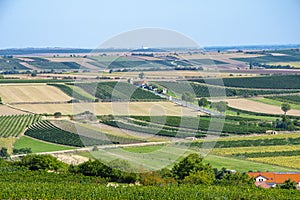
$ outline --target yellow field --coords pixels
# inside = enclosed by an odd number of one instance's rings
[[[276,106],[263,103],[249,100],[247,99],[227,99],[228,105],[231,107],[239,109],[244,110],[255,112],[271,114],[283,114],[283,112],[280,107],[281,106]],[[288,112],[289,115],[300,116],[300,110],[293,110],[293,109],[289,111]]]
[[[0,116],[3,115],[14,115],[25,114],[27,113],[14,109],[9,107],[5,105],[0,105]]]
[[[300,169],[300,164],[299,166],[300,160],[300,156],[278,156],[276,157],[272,157],[254,158],[247,158],[246,160],[271,164],[287,167],[292,168]]]
[[[239,153],[241,154],[246,153],[263,152],[267,152],[286,151],[291,151],[300,150],[300,145],[277,145],[275,146],[267,146],[249,147],[244,147],[226,148],[217,148],[213,149],[211,153],[214,154],[224,156],[230,156],[230,155]]]
[[[197,114],[202,114],[192,110],[185,108],[187,107],[182,107],[169,102],[112,102],[114,103],[108,102],[100,102],[98,103],[91,103],[59,104],[22,104],[14,105],[14,107],[25,110],[40,114],[45,113],[53,114],[55,112],[60,112],[67,115],[80,113],[86,111],[92,112],[97,115],[106,115],[110,114],[117,115],[169,115],[179,116],[183,115],[192,116],[197,116]]]
[[[5,138],[1,138],[0,136],[0,148],[4,147],[8,149],[8,153],[12,153],[12,150],[14,142],[18,139],[14,137]]]
[[[71,99],[71,97],[70,97],[57,88],[52,86],[48,86],[45,84],[12,84],[3,85],[5,84],[1,85],[0,86],[0,96],[2,97],[2,101],[5,103],[29,102],[48,102],[67,101]]]

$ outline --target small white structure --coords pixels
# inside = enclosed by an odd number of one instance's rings
[[[267,129],[266,134],[274,135],[278,134],[278,132],[273,130],[268,130]]]
[[[167,89],[165,88],[163,88],[162,91],[163,94],[166,94],[167,93]]]

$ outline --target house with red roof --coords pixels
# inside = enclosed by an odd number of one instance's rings
[[[265,188],[275,187],[277,185],[283,184],[285,181],[289,179],[297,184],[297,189],[300,189],[300,172],[248,172],[248,174],[249,176],[254,178],[255,180],[255,185],[258,186]]]

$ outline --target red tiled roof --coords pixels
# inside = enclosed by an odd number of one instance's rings
[[[257,178],[257,177],[262,176],[266,178],[267,180],[264,182],[271,183],[281,184],[285,181],[289,179],[290,179],[295,182],[298,183],[300,182],[300,173],[286,173],[268,172],[248,172],[248,175],[252,177]]]

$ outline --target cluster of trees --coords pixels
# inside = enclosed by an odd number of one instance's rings
[[[124,183],[132,183],[139,182],[144,185],[160,186],[174,184],[188,184],[197,185],[201,184],[206,185],[229,185],[254,186],[254,179],[249,177],[246,173],[232,173],[224,168],[220,170],[215,169],[214,170],[210,164],[204,164],[201,157],[197,154],[194,153],[187,156],[174,165],[172,169],[162,169],[158,171],[148,172],[143,172],[143,169],[137,169],[133,167],[125,161],[117,160],[112,161],[106,164],[98,160],[90,160],[76,166],[72,165],[68,165],[58,160],[54,157],[50,155],[29,155],[25,156],[19,161],[12,162],[12,167],[26,168],[32,171],[40,170],[47,171],[55,171],[62,173],[80,174],[86,176],[100,177],[108,181]],[[140,170],[142,173],[135,173]]]
[[[198,105],[201,107],[205,107],[210,106],[210,108],[212,108],[220,112],[225,112],[227,107],[227,103],[224,101],[214,102],[210,102],[204,97],[203,97],[199,100],[198,101]]]

